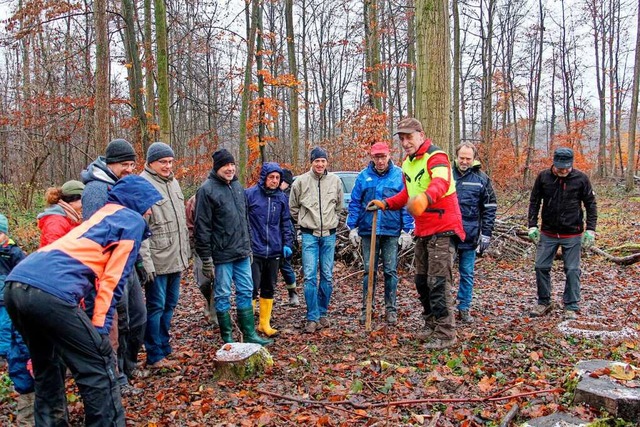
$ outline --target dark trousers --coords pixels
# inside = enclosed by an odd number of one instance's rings
[[[140,352],[144,339],[146,326],[147,312],[143,292],[136,273],[132,272],[128,279],[125,289],[125,293],[118,305],[118,351],[117,358],[119,371],[128,378],[132,378],[134,370],[136,369],[138,353]],[[122,377],[121,382],[126,381]]]
[[[35,378],[35,421],[37,426],[68,426],[64,374],[64,364],[70,369],[78,387],[84,404],[86,426],[125,426],[124,412],[114,370],[113,352],[107,336],[100,336],[88,317],[77,305],[65,302],[58,298],[31,286],[16,282],[9,282],[6,288],[5,297],[7,309],[16,328],[22,335],[30,351]]]
[[[253,295],[253,299],[257,299],[259,297],[267,299],[273,299],[274,295],[274,291],[280,264],[280,258],[263,258],[254,255],[253,262],[251,266],[252,278],[254,286]]]
[[[433,315],[435,322],[434,334],[439,338],[451,339],[455,337],[455,319],[453,311],[453,301],[451,290],[453,279],[453,263],[455,252],[455,245],[452,237],[446,236],[430,236],[416,238],[415,255],[416,274],[415,281],[417,290],[423,307],[423,314],[426,318]]]

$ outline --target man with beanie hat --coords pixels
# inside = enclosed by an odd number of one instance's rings
[[[333,285],[332,280],[336,239],[336,232],[339,222],[339,215],[343,207],[343,184],[338,176],[327,171],[328,157],[327,151],[320,147],[314,147],[310,153],[311,169],[296,179],[292,186],[289,203],[292,217],[299,227],[302,235],[302,263],[305,280],[304,289],[307,310],[305,332],[314,333],[317,329],[329,326],[328,312]],[[320,270],[320,279],[318,283],[318,270]]]
[[[172,365],[166,358],[173,352],[169,341],[172,316],[179,299],[181,274],[187,268],[190,255],[190,249],[183,192],[173,173],[174,152],[170,146],[161,142],[155,142],[148,147],[145,169],[140,175],[153,185],[162,196],[162,200],[153,205],[148,220],[151,237],[143,242],[140,251],[149,280],[144,284],[146,297],[147,318],[144,344],[147,355],[147,367],[160,368]]]
[[[202,262],[202,271],[205,276],[215,280],[214,291],[214,300],[221,336],[225,343],[233,343],[232,326],[230,312],[232,283],[236,283],[236,304],[238,324],[242,332],[244,341],[264,345],[269,344],[273,341],[256,335],[252,303],[253,285],[251,273],[251,258],[252,254],[245,192],[236,175],[236,165],[232,154],[224,148],[213,153],[213,168],[207,180],[201,185],[196,194],[195,249]]]
[[[296,281],[296,275],[291,265],[291,257],[284,256],[280,258],[280,264],[279,269],[285,282],[289,297],[289,306],[297,306],[300,304],[298,295],[296,289],[297,282]],[[282,168],[282,179],[280,185],[280,190],[283,191],[286,196],[288,202],[291,190],[291,185],[293,181],[293,174],[290,169]],[[293,234],[295,237],[295,225],[292,219],[289,224]],[[297,241],[294,239],[292,244],[297,245]]]
[[[561,247],[565,274],[566,278],[563,297],[564,311],[564,319],[569,320],[576,319],[580,301],[581,249],[590,247],[594,244],[597,219],[597,208],[594,190],[587,175],[573,167],[574,154],[572,148],[560,147],[555,150],[551,167],[539,173],[532,189],[528,213],[529,238],[537,245],[536,252],[535,266],[537,289],[537,303],[530,313],[534,317],[543,316],[554,307],[551,292],[551,269],[557,250]],[[538,229],[538,215],[542,204],[541,229]]]
[[[121,384],[126,388],[127,378],[132,378],[134,370],[137,364],[137,355],[142,346],[147,316],[143,292],[140,283],[148,282],[141,258],[136,261],[135,273],[130,276],[124,291],[125,293],[118,303],[118,323],[113,327],[120,331],[114,334],[119,340],[112,345],[117,348],[117,359]],[[124,139],[114,139],[107,145],[104,156],[100,156],[81,173],[81,178],[85,186],[82,196],[82,214],[85,221],[106,204],[109,192],[118,180],[133,173],[136,165],[136,154],[132,145]],[[84,300],[89,313],[93,310],[93,294]]]

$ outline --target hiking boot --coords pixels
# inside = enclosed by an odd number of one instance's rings
[[[577,313],[575,310],[565,309],[563,313],[563,316],[564,320],[576,320],[577,318]]]
[[[387,324],[392,325],[398,324],[397,323],[398,321],[397,316],[397,312],[393,311],[387,311],[386,314],[386,320]]]
[[[359,324],[361,325],[365,325],[366,321],[366,313],[364,312],[362,312],[359,318]]]
[[[553,303],[549,303],[548,305],[541,304],[537,304],[532,310],[530,314],[533,317],[539,317],[543,316],[549,312],[553,307]]]
[[[327,328],[330,326],[330,322],[328,319],[328,317],[324,316],[325,317],[320,317],[318,324],[320,328]]]
[[[288,304],[291,306],[299,306],[300,304],[299,298],[297,293],[295,289],[289,289],[288,292],[289,296],[289,300]]]
[[[459,310],[459,316],[460,320],[462,323],[471,324],[475,322],[475,319],[470,315],[469,310]]]
[[[457,338],[455,337],[449,339],[440,337],[431,337],[424,345],[424,349],[431,349],[438,350],[450,347],[457,343]]]
[[[308,321],[305,327],[305,333],[315,333],[317,329],[318,325],[318,323],[313,321]]]

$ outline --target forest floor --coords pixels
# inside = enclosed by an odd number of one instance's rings
[[[461,426],[497,426],[515,404],[520,406],[514,424],[558,411],[568,412],[585,420],[606,417],[599,409],[572,404],[576,361],[592,359],[620,360],[640,367],[640,342],[629,335],[607,333],[628,328],[640,334],[640,264],[620,266],[590,252],[583,255],[581,311],[577,321],[564,322],[561,307],[543,318],[530,318],[528,312],[537,303],[532,249],[528,257],[508,260],[489,254],[476,262],[476,282],[472,310],[477,322],[470,325],[458,324],[458,344],[443,351],[426,350],[414,336],[423,324],[410,270],[401,270],[398,291],[399,323],[394,327],[386,326],[383,313],[376,313],[370,334],[358,322],[361,304],[361,276],[356,265],[336,264],[330,313],[331,327],[310,335],[303,332],[305,314],[304,301],[300,307],[288,307],[285,286],[278,286],[272,324],[282,332],[268,349],[275,362],[262,376],[239,383],[214,381],[214,354],[222,345],[218,330],[204,322],[203,301],[190,271],[185,277],[173,324],[173,359],[180,361],[176,369],[158,371],[140,370],[141,376],[134,384],[142,392],[123,396],[129,426],[271,425],[384,426],[414,425]],[[640,197],[614,193],[598,195],[599,218],[597,244],[602,250],[640,240]],[[76,387],[69,381],[69,408],[73,424],[82,424],[82,406]],[[552,272],[555,306],[562,307],[563,276],[561,260],[556,261]],[[16,403],[10,393],[0,403],[0,424],[9,426]],[[569,328],[604,331],[601,335],[588,338],[565,332]],[[510,206],[511,212],[526,212],[526,202],[521,200],[517,206]],[[382,299],[382,285],[379,279],[377,301]]]

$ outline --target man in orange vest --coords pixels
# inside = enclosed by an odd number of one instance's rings
[[[422,315],[425,320],[425,331],[419,335],[426,340],[425,349],[440,349],[449,347],[457,343],[451,288],[453,280],[453,263],[457,239],[464,240],[465,236],[450,164],[447,154],[427,139],[420,122],[413,118],[405,118],[399,122],[396,132],[407,155],[402,164],[404,188],[400,193],[384,200],[372,200],[367,208],[371,210],[382,209],[398,210],[406,206],[409,212],[415,219],[414,235],[416,236],[415,255],[416,270],[415,283],[423,309]]]

